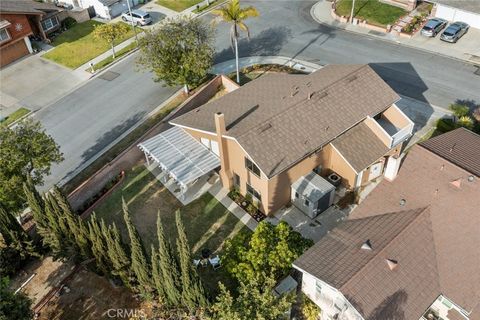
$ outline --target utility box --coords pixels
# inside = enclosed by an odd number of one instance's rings
[[[308,216],[313,219],[320,213],[324,211],[333,204],[335,193],[335,186],[314,172],[312,172],[307,175],[301,177],[291,185],[291,200],[293,205],[294,205]]]

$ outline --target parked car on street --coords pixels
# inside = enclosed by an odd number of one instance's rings
[[[128,22],[126,21],[130,22],[133,21],[134,24],[143,26],[152,23],[151,15],[144,11],[140,10],[131,10],[131,16],[129,11],[124,12],[122,15],[122,20]]]
[[[440,36],[440,39],[447,42],[455,43],[468,31],[469,27],[470,26],[466,23],[457,21],[449,25]]]
[[[428,37],[435,37],[441,30],[445,28],[447,24],[447,20],[439,18],[435,18],[428,20],[428,21],[422,29],[421,34]]]

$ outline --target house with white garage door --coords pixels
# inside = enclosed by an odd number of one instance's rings
[[[63,0],[62,2],[72,5],[73,7],[88,8],[94,7],[95,12],[96,16],[101,18],[110,20],[122,14],[123,12],[128,10],[127,0]],[[135,6],[145,1],[139,0],[129,0],[132,7]]]
[[[433,0],[434,6],[432,13],[435,17],[443,18],[451,22],[456,21],[461,21],[467,23],[474,28],[480,29],[480,0]]]

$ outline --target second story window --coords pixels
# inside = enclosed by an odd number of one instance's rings
[[[5,29],[1,29],[0,32],[0,42],[2,42],[10,40],[10,37],[8,31]]]
[[[245,166],[246,168],[257,176],[260,177],[260,170],[250,159],[246,158],[245,159]]]

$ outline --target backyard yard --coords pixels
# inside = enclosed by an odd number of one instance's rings
[[[184,10],[202,2],[204,0],[157,0],[156,2],[157,4],[168,8],[175,11],[180,12]]]
[[[121,206],[123,196],[128,204],[132,220],[136,226],[148,252],[151,244],[157,245],[156,234],[156,228],[157,212],[160,212],[167,237],[174,245],[177,233],[175,225],[175,210],[180,209],[189,242],[192,249],[194,258],[199,258],[202,249],[207,248],[215,255],[220,253],[225,239],[232,237],[239,232],[250,232],[248,228],[211,195],[208,193],[184,207],[143,165],[138,165],[126,173],[126,177],[122,183],[95,211],[98,217],[104,219],[108,223],[115,222],[120,229],[125,240],[127,235],[123,220],[123,214]],[[199,273],[210,293],[216,294],[218,281],[224,282],[228,287],[232,281],[222,267],[214,271],[211,266],[199,267]]]
[[[354,17],[362,20],[366,20],[369,24],[385,27],[390,24],[392,25],[401,17],[407,13],[406,11],[400,8],[380,2],[379,0],[355,0]],[[339,0],[336,5],[336,14],[342,16],[351,16],[352,0]]]
[[[97,40],[93,37],[93,31],[95,26],[103,24],[94,20],[90,20],[85,22],[76,24],[68,30],[62,33],[53,40],[52,44],[55,48],[44,54],[42,57],[53,61],[69,68],[75,69],[101,54],[111,49],[110,45],[105,41]],[[133,30],[129,28],[129,32],[122,37],[115,41],[116,45],[134,36]],[[137,32],[141,32],[142,28],[137,28]]]

